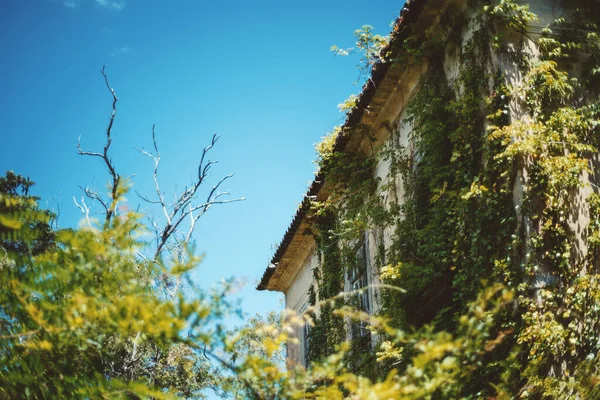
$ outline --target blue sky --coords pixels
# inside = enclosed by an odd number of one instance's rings
[[[0,144],[0,172],[11,169],[38,182],[33,193],[42,197],[42,205],[51,209],[60,205],[60,227],[77,226],[82,216],[71,199],[83,195],[78,186],[92,185],[104,191],[108,177],[99,160],[78,156],[75,145],[80,134],[83,149],[98,150],[102,144],[112,101],[100,73],[103,64],[119,99],[112,152],[115,166],[123,176],[134,174],[134,189],[152,194],[152,162],[133,149],[151,147],[151,127],[155,123],[162,159],[160,178],[167,194],[190,183],[202,151],[215,131],[223,135],[210,158],[220,161],[214,169],[214,179],[235,172],[224,188],[247,201],[213,208],[201,221],[196,233],[197,250],[207,255],[193,276],[205,288],[227,276],[246,280],[246,286],[239,293],[247,313],[264,312],[279,308],[281,295],[254,290],[273,252],[273,247],[282,237],[314,174],[314,144],[345,117],[335,107],[351,94],[361,90],[352,84],[357,78],[356,57],[335,57],[328,49],[333,45],[352,47],[354,30],[365,24],[373,25],[377,33],[387,34],[402,5],[402,1],[307,0],[302,2],[280,1],[120,0],[2,0],[0,7],[0,43],[3,61],[0,65],[0,106],[3,129]],[[128,201],[133,208],[140,202],[132,193]]]

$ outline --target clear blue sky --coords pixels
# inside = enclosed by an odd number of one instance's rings
[[[356,58],[339,58],[329,52],[330,45],[353,46],[353,31],[366,23],[374,26],[377,33],[387,34],[404,1],[309,0],[305,1],[99,0],[2,0],[0,6],[0,73],[2,136],[0,143],[0,172],[11,169],[38,182],[33,193],[43,198],[42,205],[51,208],[60,203],[60,227],[77,226],[81,216],[71,198],[82,195],[79,185],[93,185],[104,190],[108,176],[97,159],[77,156],[75,145],[80,134],[83,149],[100,149],[112,101],[99,72],[103,64],[119,99],[113,146],[114,163],[122,175],[137,174],[133,185],[138,191],[152,193],[151,161],[135,151],[132,147],[151,147],[151,126],[155,123],[163,160],[161,178],[164,191],[180,190],[191,181],[202,149],[215,131],[223,134],[211,158],[220,161],[214,170],[215,179],[232,171],[236,176],[226,184],[234,196],[245,196],[247,201],[214,208],[200,222],[196,235],[198,251],[207,255],[194,276],[205,288],[225,277],[246,279],[246,287],[240,292],[246,312],[264,312],[278,308],[281,295],[254,290],[273,252],[272,245],[281,239],[315,171],[313,146],[328,130],[344,121],[336,106],[361,88],[352,85],[358,75]],[[140,201],[130,193],[130,206],[135,207]]]

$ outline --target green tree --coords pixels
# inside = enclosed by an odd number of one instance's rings
[[[204,332],[223,332],[219,320],[211,322],[212,315],[222,316],[230,308],[224,300],[225,285],[222,292],[207,293],[195,287],[185,274],[200,261],[189,249],[196,222],[213,205],[242,200],[227,198],[228,193],[219,190],[222,183],[233,175],[227,175],[211,187],[203,201],[198,198],[214,162],[207,159],[207,154],[219,138],[214,134],[210,145],[204,149],[198,168],[197,179],[171,204],[166,202],[158,180],[160,156],[153,126],[152,133],[154,152],[140,151],[153,160],[157,200],[143,199],[159,206],[165,218],[163,226],[154,219],[148,227],[141,223],[140,216],[122,211],[118,206],[130,183],[119,175],[110,153],[118,100],[103,68],[102,75],[112,98],[112,108],[103,149],[99,152],[82,150],[78,143],[79,154],[101,159],[109,174],[109,192],[106,196],[88,187],[84,189],[85,196],[100,205],[104,210],[102,223],[94,222],[89,207],[82,198],[77,204],[87,221],[87,226],[81,230],[53,232],[49,224],[54,214],[38,209],[37,198],[28,194],[33,181],[10,172],[0,182],[0,243],[5,250],[0,259],[0,301],[1,305],[0,364],[7,366],[0,372],[0,397],[16,397],[21,393],[30,398],[79,397],[122,397],[148,395],[155,397],[199,397],[208,386],[214,389],[221,370],[210,363],[207,356],[222,337]],[[155,243],[144,243],[136,239],[149,231],[155,234]],[[194,295],[184,297],[180,289],[185,282]]]
[[[223,292],[203,293],[198,289],[192,298],[159,296],[151,289],[154,279],[164,273],[165,267],[157,262],[140,262],[135,256],[143,244],[137,240],[143,229],[135,214],[126,214],[115,218],[103,229],[88,228],[74,231],[60,231],[55,234],[56,245],[37,255],[24,260],[20,267],[14,260],[14,256],[4,256],[0,262],[0,298],[2,322],[0,329],[0,398],[113,398],[146,397],[161,398],[197,396],[210,382],[197,351],[210,344],[213,321],[224,312]],[[173,262],[170,274],[180,275],[192,268],[199,260],[191,255],[186,263]],[[9,213],[0,220],[3,229],[19,232],[19,216]],[[28,247],[40,236],[35,225],[30,236],[14,236]],[[36,204],[28,202],[29,206],[36,210]],[[24,222],[32,220],[24,213]]]
[[[12,171],[7,171],[4,176],[0,178],[0,223],[0,249],[13,255],[23,257],[37,255],[50,248],[53,244],[54,234],[51,224],[55,217],[52,212],[39,209],[36,202],[40,199],[29,194],[29,190],[35,183],[30,179],[17,174]]]

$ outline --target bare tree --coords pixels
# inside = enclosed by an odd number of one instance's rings
[[[141,149],[136,150],[152,159],[154,163],[153,181],[155,185],[156,199],[151,199],[135,191],[141,199],[148,203],[158,205],[165,219],[165,224],[161,227],[154,219],[150,221],[156,237],[156,244],[154,259],[158,258],[164,250],[176,251],[178,258],[182,257],[181,245],[190,243],[197,222],[213,205],[230,203],[244,200],[244,198],[223,198],[230,195],[230,191],[220,191],[220,186],[234,175],[230,174],[223,177],[209,190],[207,195],[201,200],[199,192],[202,184],[209,178],[210,169],[217,161],[206,160],[207,155],[217,142],[220,136],[214,133],[210,145],[204,148],[198,165],[196,177],[189,187],[186,187],[180,195],[175,195],[172,203],[165,201],[165,194],[161,189],[158,177],[158,172],[161,158],[156,139],[155,126],[152,126],[152,134],[154,153]],[[180,232],[181,224],[189,218],[189,224],[185,233]],[[181,233],[179,237],[176,236]]]
[[[109,150],[112,143],[112,139],[111,135],[117,111],[117,105],[118,99],[115,92],[111,87],[109,83],[108,78],[105,72],[105,65],[101,70],[107,88],[110,92],[112,96],[112,109],[108,126],[106,130],[106,141],[102,152],[84,151],[80,148],[81,136],[76,146],[78,150],[78,154],[83,155],[101,158],[103,164],[107,167],[110,177],[109,181],[110,193],[110,200],[103,199],[95,190],[89,187],[82,188],[86,196],[94,201],[99,203],[103,207],[105,216],[105,228],[109,225],[112,219],[115,214],[121,188],[120,185],[122,183],[120,175],[116,171],[112,159],[109,155]],[[82,200],[81,205],[74,199],[75,203],[82,211],[90,224],[89,216],[90,210]]]
[[[234,175],[226,175],[210,184],[211,169],[217,163],[208,158],[220,135],[213,134],[209,145],[203,149],[191,184],[179,194],[173,194],[172,201],[168,201],[159,181],[159,169],[161,158],[157,141],[154,124],[152,130],[153,151],[135,149],[151,159],[154,163],[153,178],[155,192],[151,197],[137,193],[143,201],[158,208],[162,216],[158,218],[149,217],[149,229],[155,233],[155,245],[148,254],[138,253],[138,267],[141,274],[146,275],[144,266],[151,264],[161,266],[162,276],[144,276],[163,290],[166,297],[174,300],[186,276],[179,274],[170,274],[168,267],[164,268],[163,257],[167,252],[179,263],[185,262],[189,246],[193,239],[193,234],[199,220],[212,206],[245,200],[242,198],[231,198],[228,191],[222,191],[221,186]],[[195,355],[193,347],[188,344],[164,348],[153,342],[145,339],[139,331],[126,342],[120,343],[110,343],[116,353],[121,354],[117,361],[106,362],[106,374],[120,379],[133,380],[143,377],[151,379],[167,379],[177,373],[173,368],[173,360],[188,366],[190,356]],[[118,100],[115,90],[111,87],[103,65],[101,72],[104,82],[112,97],[112,105],[108,126],[105,132],[105,142],[101,151],[86,151],[82,150],[80,137],[76,146],[80,155],[99,158],[109,173],[109,193],[105,196],[90,186],[82,187],[83,195],[78,202],[74,197],[74,202],[84,215],[89,226],[92,227],[91,210],[92,203],[100,204],[104,221],[103,225],[105,229],[110,227],[118,212],[118,203],[126,190],[128,178],[124,178],[117,172],[110,152],[112,141],[112,132],[116,117]],[[193,383],[185,382],[186,387],[196,387],[212,385],[212,380],[204,378],[215,368],[209,363],[205,352],[194,361]]]
[[[203,149],[197,169],[197,173],[191,184],[180,195],[174,194],[172,203],[166,200],[165,193],[161,188],[158,177],[161,158],[156,138],[155,125],[152,129],[153,152],[142,149],[135,149],[154,161],[153,177],[156,198],[152,199],[135,191],[141,199],[160,208],[165,221],[159,221],[149,216],[150,229],[155,233],[155,246],[151,261],[140,254],[146,261],[156,262],[166,251],[183,263],[187,248],[193,239],[193,234],[199,220],[213,205],[230,203],[244,200],[244,198],[229,198],[229,191],[220,191],[222,184],[234,175],[230,173],[221,178],[205,192],[201,190],[207,185],[212,166],[218,162],[206,158],[221,136],[214,133],[210,144]],[[102,206],[104,217],[104,228],[108,227],[117,212],[117,204],[121,195],[125,191],[124,183],[128,180],[122,178],[117,172],[109,152],[112,141],[112,131],[117,111],[117,98],[115,90],[111,87],[103,65],[101,72],[106,86],[112,97],[112,108],[105,134],[106,140],[102,152],[83,151],[79,139],[76,147],[80,155],[100,158],[109,173],[109,184],[110,192],[107,200],[90,186],[82,187],[84,195],[79,203],[74,197],[75,205],[81,210],[90,226],[91,208],[85,202],[86,197]],[[164,288],[170,296],[174,296],[181,285],[181,276],[174,282],[166,275],[160,278]]]

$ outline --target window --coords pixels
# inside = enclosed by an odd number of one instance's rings
[[[366,238],[364,235],[361,240],[355,256],[355,264],[348,270],[348,281],[350,285],[350,289],[355,295],[355,301],[354,306],[358,310],[370,314],[371,310],[368,287],[368,268],[367,245]],[[367,327],[368,321],[356,321],[352,323],[351,332],[353,338],[363,340],[370,346],[370,331]]]
[[[303,328],[303,336],[304,358],[304,366],[307,367],[309,366],[309,360],[310,332],[310,325],[306,322],[305,321]]]
[[[297,332],[298,338],[300,342],[300,351],[298,355],[299,359],[298,361],[302,363],[307,368],[309,364],[309,357],[310,335],[310,327],[309,323],[305,321],[301,326],[297,328]],[[308,306],[308,302],[301,307],[299,312],[303,315],[307,313]]]

